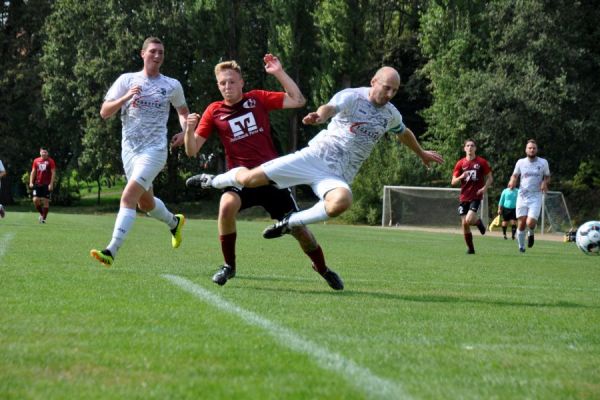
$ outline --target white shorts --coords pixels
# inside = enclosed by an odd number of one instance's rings
[[[152,186],[153,181],[165,166],[167,158],[167,150],[150,150],[146,150],[142,153],[137,153],[127,150],[122,150],[122,159],[124,168],[128,181],[133,180],[139,183],[147,192]]]
[[[274,182],[280,188],[286,188],[303,184],[310,185],[314,193],[322,200],[329,191],[336,188],[342,187],[351,192],[349,185],[343,178],[331,172],[323,161],[318,157],[306,151],[308,147],[291,154],[277,158],[262,164],[263,169],[268,178]]]
[[[517,198],[516,209],[516,217],[518,218],[526,216],[532,219],[538,220],[540,215],[542,204],[542,193],[530,195],[526,197],[519,194]]]

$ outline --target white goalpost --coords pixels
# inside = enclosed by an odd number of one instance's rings
[[[548,191],[543,197],[542,208],[539,227],[542,234],[547,233],[564,233],[569,231],[573,227],[570,215],[563,193],[559,191]]]
[[[459,196],[460,188],[423,187],[405,186],[383,186],[382,227],[398,227],[402,226],[413,227],[460,229],[460,219],[458,215]],[[537,225],[541,234],[552,233],[562,234],[569,231],[572,227],[572,223],[567,205],[563,194],[559,191],[548,191],[543,198],[541,215]],[[479,213],[485,226],[489,226],[489,199],[485,193]]]
[[[460,188],[399,186],[384,186],[383,191],[382,226],[387,227],[410,226],[436,228],[447,228],[460,229],[460,220],[458,211]],[[485,226],[489,225],[488,197],[485,193],[479,212]]]

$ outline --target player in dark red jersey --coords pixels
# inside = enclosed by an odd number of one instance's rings
[[[54,160],[49,155],[48,150],[42,147],[40,150],[40,157],[34,159],[30,176],[29,186],[32,190],[33,199],[33,203],[36,209],[39,213],[39,223],[46,223],[46,219],[49,211],[50,195],[53,190],[56,172],[56,166]]]
[[[283,69],[278,58],[268,53],[264,58],[266,72],[274,76],[281,84],[285,92],[275,92],[260,90],[254,90],[244,93],[243,89],[244,83],[239,65],[234,61],[228,61],[217,64],[214,70],[218,87],[224,99],[210,104],[200,118],[198,114],[193,113],[188,116],[185,143],[187,156],[195,156],[212,133],[217,132],[225,149],[227,168],[243,167],[252,168],[277,157],[270,130],[269,112],[276,109],[297,108],[301,107],[306,103],[304,97],[296,84]],[[240,210],[255,206],[261,206],[276,220],[282,219],[287,213],[299,210],[289,189],[279,189],[272,185],[256,188],[243,188],[229,187],[225,188],[220,201],[218,221],[219,237],[224,258],[224,264],[212,278],[215,283],[222,285],[235,276],[236,270],[235,248],[236,240],[236,217]],[[303,226],[292,229],[292,234],[311,260],[313,268],[322,276],[334,290],[343,290],[343,283],[337,274],[326,266],[322,250],[310,230]],[[197,180],[195,176],[187,181],[188,186],[196,186]]]
[[[462,223],[464,238],[468,248],[467,254],[473,254],[475,253],[470,225],[476,225],[483,236],[485,233],[486,229],[478,215],[478,211],[484,194],[493,182],[492,171],[487,161],[483,158],[476,155],[476,143],[471,139],[467,139],[464,144],[464,149],[466,156],[458,161],[455,165],[451,182],[453,186],[460,183],[461,187],[460,198],[459,197],[460,204],[458,210]]]

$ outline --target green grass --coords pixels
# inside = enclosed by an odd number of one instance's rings
[[[38,225],[36,213],[10,212],[0,223],[0,399],[337,399],[394,398],[429,399],[550,399],[600,399],[600,257],[586,257],[572,244],[539,240],[526,254],[519,254],[514,243],[497,237],[475,237],[476,255],[466,256],[462,235],[336,225],[311,225],[324,250],[328,264],[345,279],[346,290],[334,293],[311,268],[308,260],[291,237],[268,241],[259,236],[266,222],[238,222],[238,276],[220,288],[209,280],[222,259],[214,220],[188,220],[181,249],[172,250],[167,227],[147,217],[139,217],[113,267],[108,270],[89,257],[89,248],[105,246],[113,229],[114,215],[59,214],[50,212],[47,225]],[[216,297],[222,308],[203,295],[189,293],[166,278],[173,275]]]

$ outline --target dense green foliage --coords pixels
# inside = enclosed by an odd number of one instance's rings
[[[556,183],[569,194],[574,189],[565,182],[577,174],[581,177],[578,182],[597,189],[597,184],[582,176],[590,176],[590,165],[599,166],[600,155],[593,144],[600,142],[600,113],[600,84],[596,75],[600,66],[599,27],[600,12],[596,3],[587,1],[498,1],[482,2],[434,0],[422,18],[422,39],[420,43],[429,62],[422,70],[430,79],[434,100],[425,113],[432,142],[447,155],[454,154],[458,157],[465,139],[471,137],[477,141],[479,153],[490,160],[494,169],[497,191],[501,191],[512,173],[515,159],[523,157],[526,140],[532,137],[538,141],[541,156],[548,159]],[[592,208],[590,217],[600,218],[599,201],[578,205]],[[443,168],[449,176],[452,166],[446,163]]]
[[[317,225],[312,228],[323,247],[329,265],[344,277],[346,289],[336,293],[310,268],[310,262],[290,236],[271,241],[260,238],[265,222],[240,222],[238,236],[238,275],[221,288],[209,280],[221,261],[215,220],[187,220],[182,247],[174,251],[166,226],[150,218],[138,218],[113,267],[107,270],[87,255],[88,249],[105,241],[114,221],[114,217],[50,213],[47,225],[38,224],[35,214],[8,212],[0,231],[0,267],[3,273],[0,306],[0,398],[5,399],[497,399],[595,399],[600,397],[600,334],[599,257],[586,256],[571,243],[537,240],[534,248],[521,255],[513,242],[491,235],[475,238],[476,256],[465,256],[463,236],[459,234],[405,231],[368,227]],[[165,276],[175,276],[202,291],[202,296],[186,291]],[[32,237],[37,237],[35,252],[31,249]]]
[[[536,137],[553,173],[553,189],[564,190],[570,207],[582,218],[600,218],[597,202],[581,201],[600,191],[597,176],[600,160],[593,144],[600,140],[598,69],[600,65],[600,12],[593,1],[500,1],[482,2],[441,0],[311,0],[307,1],[109,0],[102,2],[90,0],[10,0],[0,5],[0,156],[8,170],[0,198],[5,203],[26,193],[20,177],[28,170],[41,145],[47,145],[59,166],[59,179],[55,202],[69,204],[78,194],[72,178],[94,182],[103,188],[121,172],[120,150],[120,123],[117,116],[103,122],[98,113],[105,92],[120,73],[141,68],[139,49],[144,38],[154,34],[165,42],[166,54],[163,72],[182,81],[191,111],[201,112],[207,104],[220,98],[213,77],[213,64],[225,59],[235,59],[242,65],[247,88],[279,89],[277,83],[263,72],[261,57],[268,51],[279,55],[288,73],[296,80],[309,101],[305,109],[272,113],[272,125],[282,154],[303,146],[319,129],[301,125],[300,118],[344,87],[368,85],[373,72],[382,65],[393,65],[400,71],[404,85],[394,100],[407,124],[427,146],[439,150],[448,160],[441,168],[424,172],[414,156],[391,140],[382,142],[353,185],[356,207],[347,217],[350,221],[371,223],[379,219],[381,184],[448,185],[451,167],[462,154],[462,140],[473,135],[479,145],[479,153],[490,160],[497,180],[492,197],[505,186],[516,159],[522,156],[526,138]],[[187,158],[180,149],[171,152],[165,172],[158,179],[154,188],[165,199],[174,202],[191,198],[182,185],[185,177],[199,171],[197,160]],[[213,137],[203,152],[220,155],[214,169],[223,169],[222,148]],[[170,118],[170,135],[180,131],[176,118]]]

